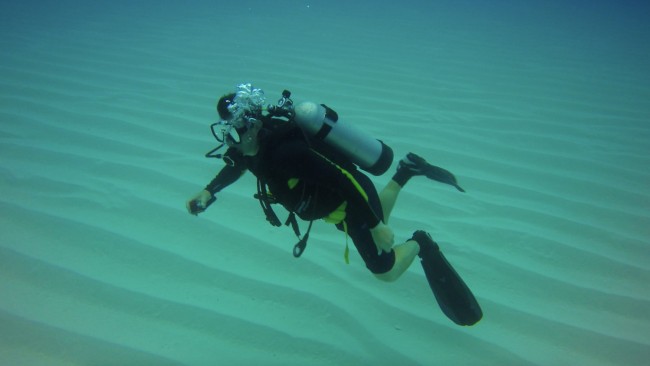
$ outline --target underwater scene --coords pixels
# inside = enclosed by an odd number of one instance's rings
[[[0,3],[0,338],[0,365],[638,365],[650,358],[650,142],[650,5],[644,1],[368,1],[283,0],[201,1],[133,1],[25,0]],[[343,231],[322,220],[315,220],[300,259],[292,255],[298,238],[286,220],[289,213],[280,205],[272,205],[281,227],[270,226],[259,202],[256,176],[248,172],[216,194],[216,201],[198,215],[188,214],[188,200],[201,192],[230,161],[203,157],[219,145],[210,126],[219,121],[219,139],[245,143],[254,118],[243,127],[232,125],[218,113],[218,100],[248,84],[264,93],[255,105],[275,105],[287,89],[296,105],[305,101],[327,105],[338,117],[331,134],[354,128],[355,136],[338,147],[366,154],[362,141],[383,142],[395,154],[378,175],[364,172],[378,192],[390,185],[409,152],[455,176],[457,187],[416,174],[400,192],[388,223],[396,245],[407,242],[418,229],[429,233],[445,256],[430,271],[444,271],[435,287],[418,258],[393,283],[375,277],[354,245],[353,229]],[[457,302],[440,294],[458,275],[481,309],[483,317],[460,326],[452,316]],[[316,169],[288,163],[277,169]],[[310,221],[296,220],[303,237]]]

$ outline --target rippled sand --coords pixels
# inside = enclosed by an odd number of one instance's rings
[[[650,354],[649,290],[650,176],[649,80],[640,66],[647,57],[631,43],[648,35],[624,29],[605,38],[580,32],[587,22],[573,24],[550,10],[548,24],[501,18],[489,12],[463,25],[463,11],[434,12],[434,8],[375,9],[366,13],[360,5],[338,10],[296,3],[280,16],[274,10],[177,7],[63,8],[44,10],[16,11],[2,29],[0,72],[0,212],[0,363],[15,365],[167,365],[362,365],[602,365],[641,364]],[[186,214],[184,201],[202,188],[223,165],[201,157],[215,143],[209,133],[216,99],[242,81],[254,81],[273,103],[284,87],[293,91],[296,100],[312,99],[335,108],[345,123],[352,123],[392,146],[398,159],[411,150],[454,172],[467,193],[420,178],[406,185],[390,221],[399,242],[420,228],[431,232],[482,304],[485,318],[475,327],[461,328],[449,321],[438,308],[417,262],[396,284],[379,283],[352,249],[350,266],[343,262],[345,236],[324,223],[316,223],[304,256],[297,261],[290,253],[296,240],[290,229],[269,227],[252,195],[256,185],[250,174],[220,194],[217,203],[197,218]],[[373,177],[379,188],[391,177]]]

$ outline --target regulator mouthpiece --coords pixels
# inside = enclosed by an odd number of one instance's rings
[[[228,106],[228,110],[232,115],[231,121],[236,126],[239,122],[243,122],[247,120],[247,118],[259,116],[262,112],[266,100],[262,89],[254,88],[251,83],[244,83],[237,86],[236,93],[232,103]]]

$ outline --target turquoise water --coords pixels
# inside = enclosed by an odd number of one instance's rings
[[[649,269],[650,97],[649,5],[641,1],[610,2],[410,1],[398,3],[311,1],[140,1],[136,2],[24,1],[0,4],[0,152],[2,156],[0,218],[0,363],[15,365],[305,364],[522,365],[605,365],[640,364],[650,356]],[[196,219],[185,212],[185,201],[203,187],[222,166],[201,156],[215,145],[207,126],[216,119],[215,100],[246,80],[264,89],[272,103],[286,87],[298,100],[309,99],[329,104],[346,121],[389,143],[399,157],[413,150],[455,173],[468,192],[464,195],[427,181],[412,181],[402,194],[391,223],[399,241],[408,238],[415,228],[431,231],[482,304],[486,317],[474,328],[457,328],[439,311],[417,264],[391,285],[373,279],[354,252],[349,266],[342,263],[344,237],[324,224],[316,225],[304,258],[292,259],[292,231],[269,228],[253,199],[254,181],[249,175],[220,195],[216,206]],[[388,181],[388,176],[373,178],[379,188]]]

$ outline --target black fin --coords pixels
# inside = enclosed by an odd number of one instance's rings
[[[451,185],[461,192],[466,192],[462,187],[460,187],[455,176],[450,172],[442,168],[433,165],[429,165],[429,169],[425,172],[426,177],[437,181],[443,183]]]
[[[437,250],[431,250],[424,255],[421,261],[425,274],[434,295],[441,309],[446,316],[457,324],[464,326],[470,326],[476,324],[483,316],[481,308],[471,291],[462,279],[446,259],[441,251]]]

